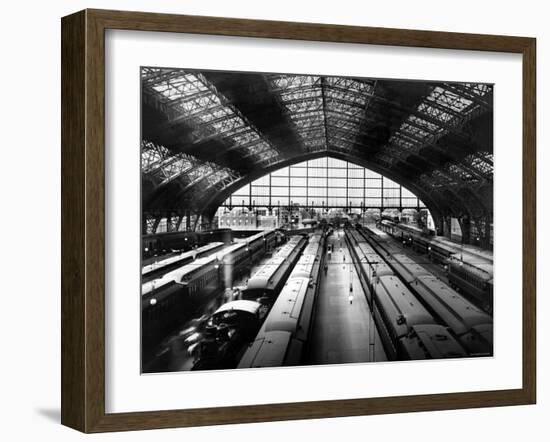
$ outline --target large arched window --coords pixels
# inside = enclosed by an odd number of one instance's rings
[[[425,208],[425,204],[410,191],[389,179],[370,170],[352,163],[330,157],[324,157],[299,163],[277,170],[246,185],[232,194],[222,205],[221,209],[241,207],[246,208],[275,207],[299,207],[321,209],[342,209],[348,211],[356,211],[370,209],[388,209]]]

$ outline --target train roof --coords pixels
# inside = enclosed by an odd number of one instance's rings
[[[388,237],[387,233],[386,233],[379,229],[373,226],[368,226],[370,227],[364,227],[363,229],[367,231],[369,231],[374,235],[383,239],[387,239]]]
[[[171,283],[183,283],[183,280],[186,276],[191,274],[206,265],[216,261],[218,257],[211,255],[200,258],[177,269],[167,273],[164,276],[142,284],[142,297],[153,291]]]
[[[378,283],[375,288],[378,299],[383,305],[384,310],[388,316],[388,319],[394,323],[397,331],[400,327],[399,320],[400,315],[405,319],[406,324],[400,324],[406,327],[402,328],[400,334],[404,334],[407,327],[411,327],[414,325],[435,323],[434,319],[405,285],[401,282],[397,276],[393,275],[378,276]]]
[[[493,254],[491,251],[485,250],[476,246],[468,244],[459,244],[450,240],[449,238],[438,236],[440,237],[431,237],[426,240],[432,244],[432,245],[441,247],[451,253],[459,253],[463,254],[465,261],[469,261],[476,265],[478,264],[493,264]],[[382,222],[385,225],[393,225],[402,230],[411,231],[421,236],[423,232],[419,227],[408,225]]]
[[[259,336],[252,342],[243,356],[237,368],[279,367],[283,365],[287,349],[291,339],[291,333],[283,331],[272,331]]]
[[[271,309],[269,314],[265,321],[263,329],[267,332],[275,330],[293,332],[296,328],[296,324],[299,318],[309,283],[309,278],[298,277],[290,279],[285,285]]]
[[[259,268],[250,279],[249,282],[254,278],[266,278],[274,273],[280,265],[295,248],[296,246],[303,238],[302,236],[294,236],[289,239],[287,243],[277,251],[273,257]]]
[[[156,261],[150,264],[146,265],[142,267],[142,275],[145,275],[153,271],[178,261],[193,257],[195,256],[196,252],[195,250],[191,250],[180,254],[174,255],[168,258],[158,261]]]
[[[426,359],[426,352],[428,357],[433,359],[466,357],[467,353],[445,327],[435,324],[424,324],[420,325],[414,325],[412,328],[414,333],[402,341],[412,359]]]
[[[386,262],[368,243],[361,243],[358,247],[363,255],[359,260],[366,265],[367,265],[376,270],[376,274],[379,276],[388,275],[393,275],[394,273],[390,266]]]
[[[196,256],[196,254],[206,252],[213,249],[219,247],[225,243],[221,242],[213,242],[195,249],[193,249],[170,257],[147,265],[142,267],[142,274],[144,275],[155,270],[163,267],[178,261],[183,260],[187,258]]]
[[[478,271],[479,277],[483,277],[481,273],[485,273],[491,278],[493,274],[493,260],[491,252],[481,250],[472,246],[464,245],[462,246],[451,241],[446,238],[423,238],[423,240],[433,247],[440,248],[445,251],[450,255],[449,259],[451,263],[460,261]],[[403,230],[412,230],[418,233],[421,232],[418,228],[411,226],[396,225]],[[377,240],[381,242],[386,241],[388,234],[382,234],[386,236],[378,235]],[[377,232],[375,228],[367,228],[373,232]]]
[[[321,238],[319,234],[319,241],[311,242],[307,245],[292,272],[290,277],[299,277],[297,276],[310,277],[311,275],[312,269],[316,261],[316,259],[321,247],[320,238]]]
[[[316,253],[320,246],[320,241],[316,241],[312,242],[310,241],[304,250],[304,253]]]
[[[384,261],[380,261],[379,263],[371,261],[369,262],[361,261],[362,265],[367,266],[371,269],[371,273],[367,274],[371,277],[375,276],[379,277],[386,276],[390,276],[394,275],[394,271]]]
[[[401,278],[405,280],[418,295],[446,324],[450,326],[455,333],[461,334],[466,332],[476,325],[489,323],[492,324],[492,318],[453,289],[446,283],[434,275],[418,264],[408,256],[401,254],[393,255],[392,264]]]
[[[320,242],[316,242],[312,243],[310,242],[306,247],[303,252],[303,253],[308,254],[316,254],[320,246]]]
[[[300,257],[298,262],[295,266],[290,275],[290,278],[297,277],[304,277],[309,278],[311,275],[313,267],[316,261],[316,255],[312,254],[305,254]]]
[[[413,283],[412,286],[425,301],[441,318],[446,323],[458,334],[462,334],[479,325],[489,324],[492,329],[493,320],[489,315],[466,299],[450,287],[444,282],[432,275],[419,276],[417,284]]]
[[[493,262],[493,253],[491,252],[469,244],[460,244],[452,241],[445,237],[437,237],[431,238],[431,242],[445,246],[452,250],[456,253],[461,253],[466,256],[473,260],[477,260],[478,262],[492,264]]]
[[[269,234],[274,232],[274,230],[265,230],[257,233],[248,237],[240,239],[244,242],[248,242],[253,241],[257,239],[262,238]]]
[[[396,268],[402,278],[408,283],[410,283],[416,279],[421,276],[434,276],[429,271],[419,264],[414,260],[408,256],[404,254],[393,254],[392,257],[392,263]]]
[[[275,256],[266,263],[260,267],[257,271],[249,280],[247,286],[248,290],[261,288],[265,288],[268,284],[274,274],[286,260],[286,256]]]
[[[468,271],[477,275],[480,279],[484,279],[488,280],[493,278],[493,273],[494,269],[492,264],[478,263],[474,264],[466,259],[461,260],[459,256],[451,256],[448,261],[450,265],[459,266],[462,264]]]
[[[247,312],[255,315],[260,307],[259,303],[255,301],[245,300],[236,300],[224,304],[215,311],[213,315],[216,315],[223,312],[230,311],[234,311],[234,310]]]
[[[309,278],[296,278],[291,277],[284,286],[276,300],[256,337],[254,342],[250,344],[239,364],[238,368],[257,367],[282,366],[291,340],[296,329],[309,283]]]
[[[357,244],[354,246],[359,249],[360,254],[359,259],[362,266],[366,266],[376,271],[376,275],[379,277],[384,276],[390,276],[394,274],[393,270],[388,265],[384,260],[373,248],[360,233],[354,230],[349,230],[349,232],[353,237],[357,239]]]
[[[232,244],[222,250],[215,255],[220,259],[224,258],[229,254],[239,249],[245,248],[247,243],[241,242],[233,244]]]
[[[417,226],[415,226],[408,224],[404,224],[400,223],[399,222],[398,227],[403,229],[406,230],[412,231],[416,233],[421,234],[423,233],[423,230]]]

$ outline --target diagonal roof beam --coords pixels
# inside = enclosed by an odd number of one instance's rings
[[[204,77],[253,125],[270,144],[277,148],[283,157],[291,157],[297,154],[295,147],[289,147],[299,145],[296,135],[291,129],[290,123],[277,99],[271,92],[264,75],[251,73],[204,72]]]
[[[143,94],[147,99],[142,101],[152,103],[165,114],[164,124],[156,124],[156,133],[148,134],[149,138],[159,137],[158,141],[170,148],[176,147],[177,151],[191,151],[198,156],[206,155],[207,160],[221,163],[230,167],[249,169],[265,161],[271,162],[272,158],[280,153],[261,137],[261,133],[230,103],[202,73],[183,70],[158,69],[160,77],[144,81]],[[243,137],[249,141],[253,137],[259,144],[249,144],[245,148],[241,148]],[[227,156],[227,149],[236,145],[239,148]],[[156,70],[151,68],[150,76]],[[205,145],[213,148],[204,149]],[[229,160],[229,164],[222,159]],[[255,155],[246,155],[252,152]]]
[[[325,77],[322,77],[321,80],[322,100],[323,114],[324,130],[325,146],[325,150],[329,151],[328,125],[327,122],[327,115],[326,96],[325,92],[326,86],[326,81]]]

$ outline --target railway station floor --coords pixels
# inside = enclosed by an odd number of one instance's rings
[[[333,251],[329,259],[328,253],[325,261],[328,265],[327,274],[322,273],[311,337],[308,346],[308,365],[385,361],[386,358],[379,335],[369,309],[364,292],[359,281],[351,256],[346,244],[343,230],[337,230],[328,239],[328,244],[333,246]]]

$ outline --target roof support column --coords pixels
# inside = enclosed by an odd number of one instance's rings
[[[443,231],[443,217],[441,216],[437,213],[432,213],[430,212],[431,215],[433,220],[436,233],[436,235],[441,234]],[[420,209],[417,209],[417,212],[420,216]],[[426,221],[426,230],[427,228],[427,219]]]
[[[166,218],[166,231],[169,232],[177,231],[176,227],[175,229],[176,223],[177,221],[175,220],[174,215],[172,212],[168,212]]]
[[[441,219],[441,223],[442,223],[441,227],[441,231],[440,231],[443,236],[450,239],[451,235],[451,217],[449,216],[443,216]]]
[[[183,215],[181,214],[180,214],[177,219],[176,225],[175,226],[175,230],[178,231],[179,231],[183,219]]]
[[[468,217],[461,217],[463,218],[459,218],[459,222],[462,234],[462,243],[465,244],[471,244],[471,219]]]
[[[216,212],[216,210],[212,208],[209,208],[204,211],[203,210],[202,216],[203,226],[207,225],[209,230],[213,230],[217,227],[213,225],[213,220],[215,216]]]
[[[195,212],[192,216],[193,228],[191,229],[195,232],[196,232],[198,227],[200,226],[199,222],[201,218],[200,214],[199,214]]]
[[[142,212],[141,223],[141,231],[142,235],[146,235],[148,233],[147,230],[147,216],[146,214]]]
[[[163,217],[162,214],[159,214],[155,219],[153,224],[151,233],[154,234],[155,234],[162,218]]]

